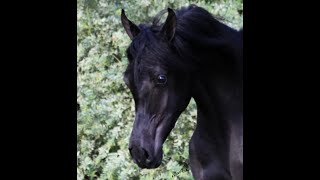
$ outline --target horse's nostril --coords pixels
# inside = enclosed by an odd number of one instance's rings
[[[148,159],[149,155],[147,151],[143,148],[142,148],[144,155],[145,159]]]

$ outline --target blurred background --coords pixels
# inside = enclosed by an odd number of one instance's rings
[[[126,67],[128,63],[125,55],[125,51],[130,41],[121,24],[120,16],[122,8],[125,9],[127,17],[136,24],[147,22],[161,10],[168,7],[177,8],[191,4],[195,4],[204,8],[216,16],[224,23],[236,29],[240,29],[243,23],[242,18],[243,4],[242,0],[196,0],[192,1],[186,0],[133,0],[129,1],[109,0],[77,0],[77,101],[78,105],[77,118],[77,180],[87,179],[114,180],[139,179],[143,180],[178,179],[193,179],[188,164],[188,144],[196,123],[196,107],[193,99],[184,113],[180,116],[175,127],[163,146],[164,156],[162,164],[159,168],[150,170],[146,169],[142,170],[132,161],[128,149],[128,143],[134,119],[134,104],[131,94],[122,79]]]

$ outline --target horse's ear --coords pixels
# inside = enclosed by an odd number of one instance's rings
[[[161,33],[166,37],[168,41],[170,41],[174,38],[176,27],[176,21],[177,21],[175,12],[170,8],[168,8],[168,15],[166,20],[161,30]]]
[[[131,40],[140,33],[140,29],[126,17],[125,12],[122,8],[121,17],[121,21],[124,28]]]

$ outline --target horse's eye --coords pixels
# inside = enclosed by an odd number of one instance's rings
[[[165,84],[167,81],[167,79],[165,75],[159,75],[157,79],[157,83],[160,84]]]

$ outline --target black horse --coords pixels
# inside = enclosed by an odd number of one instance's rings
[[[242,171],[243,163],[242,152],[243,120],[242,115],[243,87],[242,28],[239,32],[220,22],[204,9],[195,5],[191,5],[175,11],[169,8],[159,13],[154,19],[151,25],[141,24],[137,26],[126,17],[124,10],[122,10],[121,20],[125,30],[132,41],[127,50],[127,55],[129,63],[124,75],[124,80],[132,93],[135,103],[135,119],[129,145],[129,151],[135,163],[142,168],[157,168],[161,163],[163,154],[162,146],[170,132],[174,127],[177,119],[187,106],[191,98],[194,98],[197,105],[197,126],[189,144],[190,164],[194,179],[206,179],[218,180],[243,179]],[[168,11],[168,15],[165,23],[160,23],[161,16]]]

